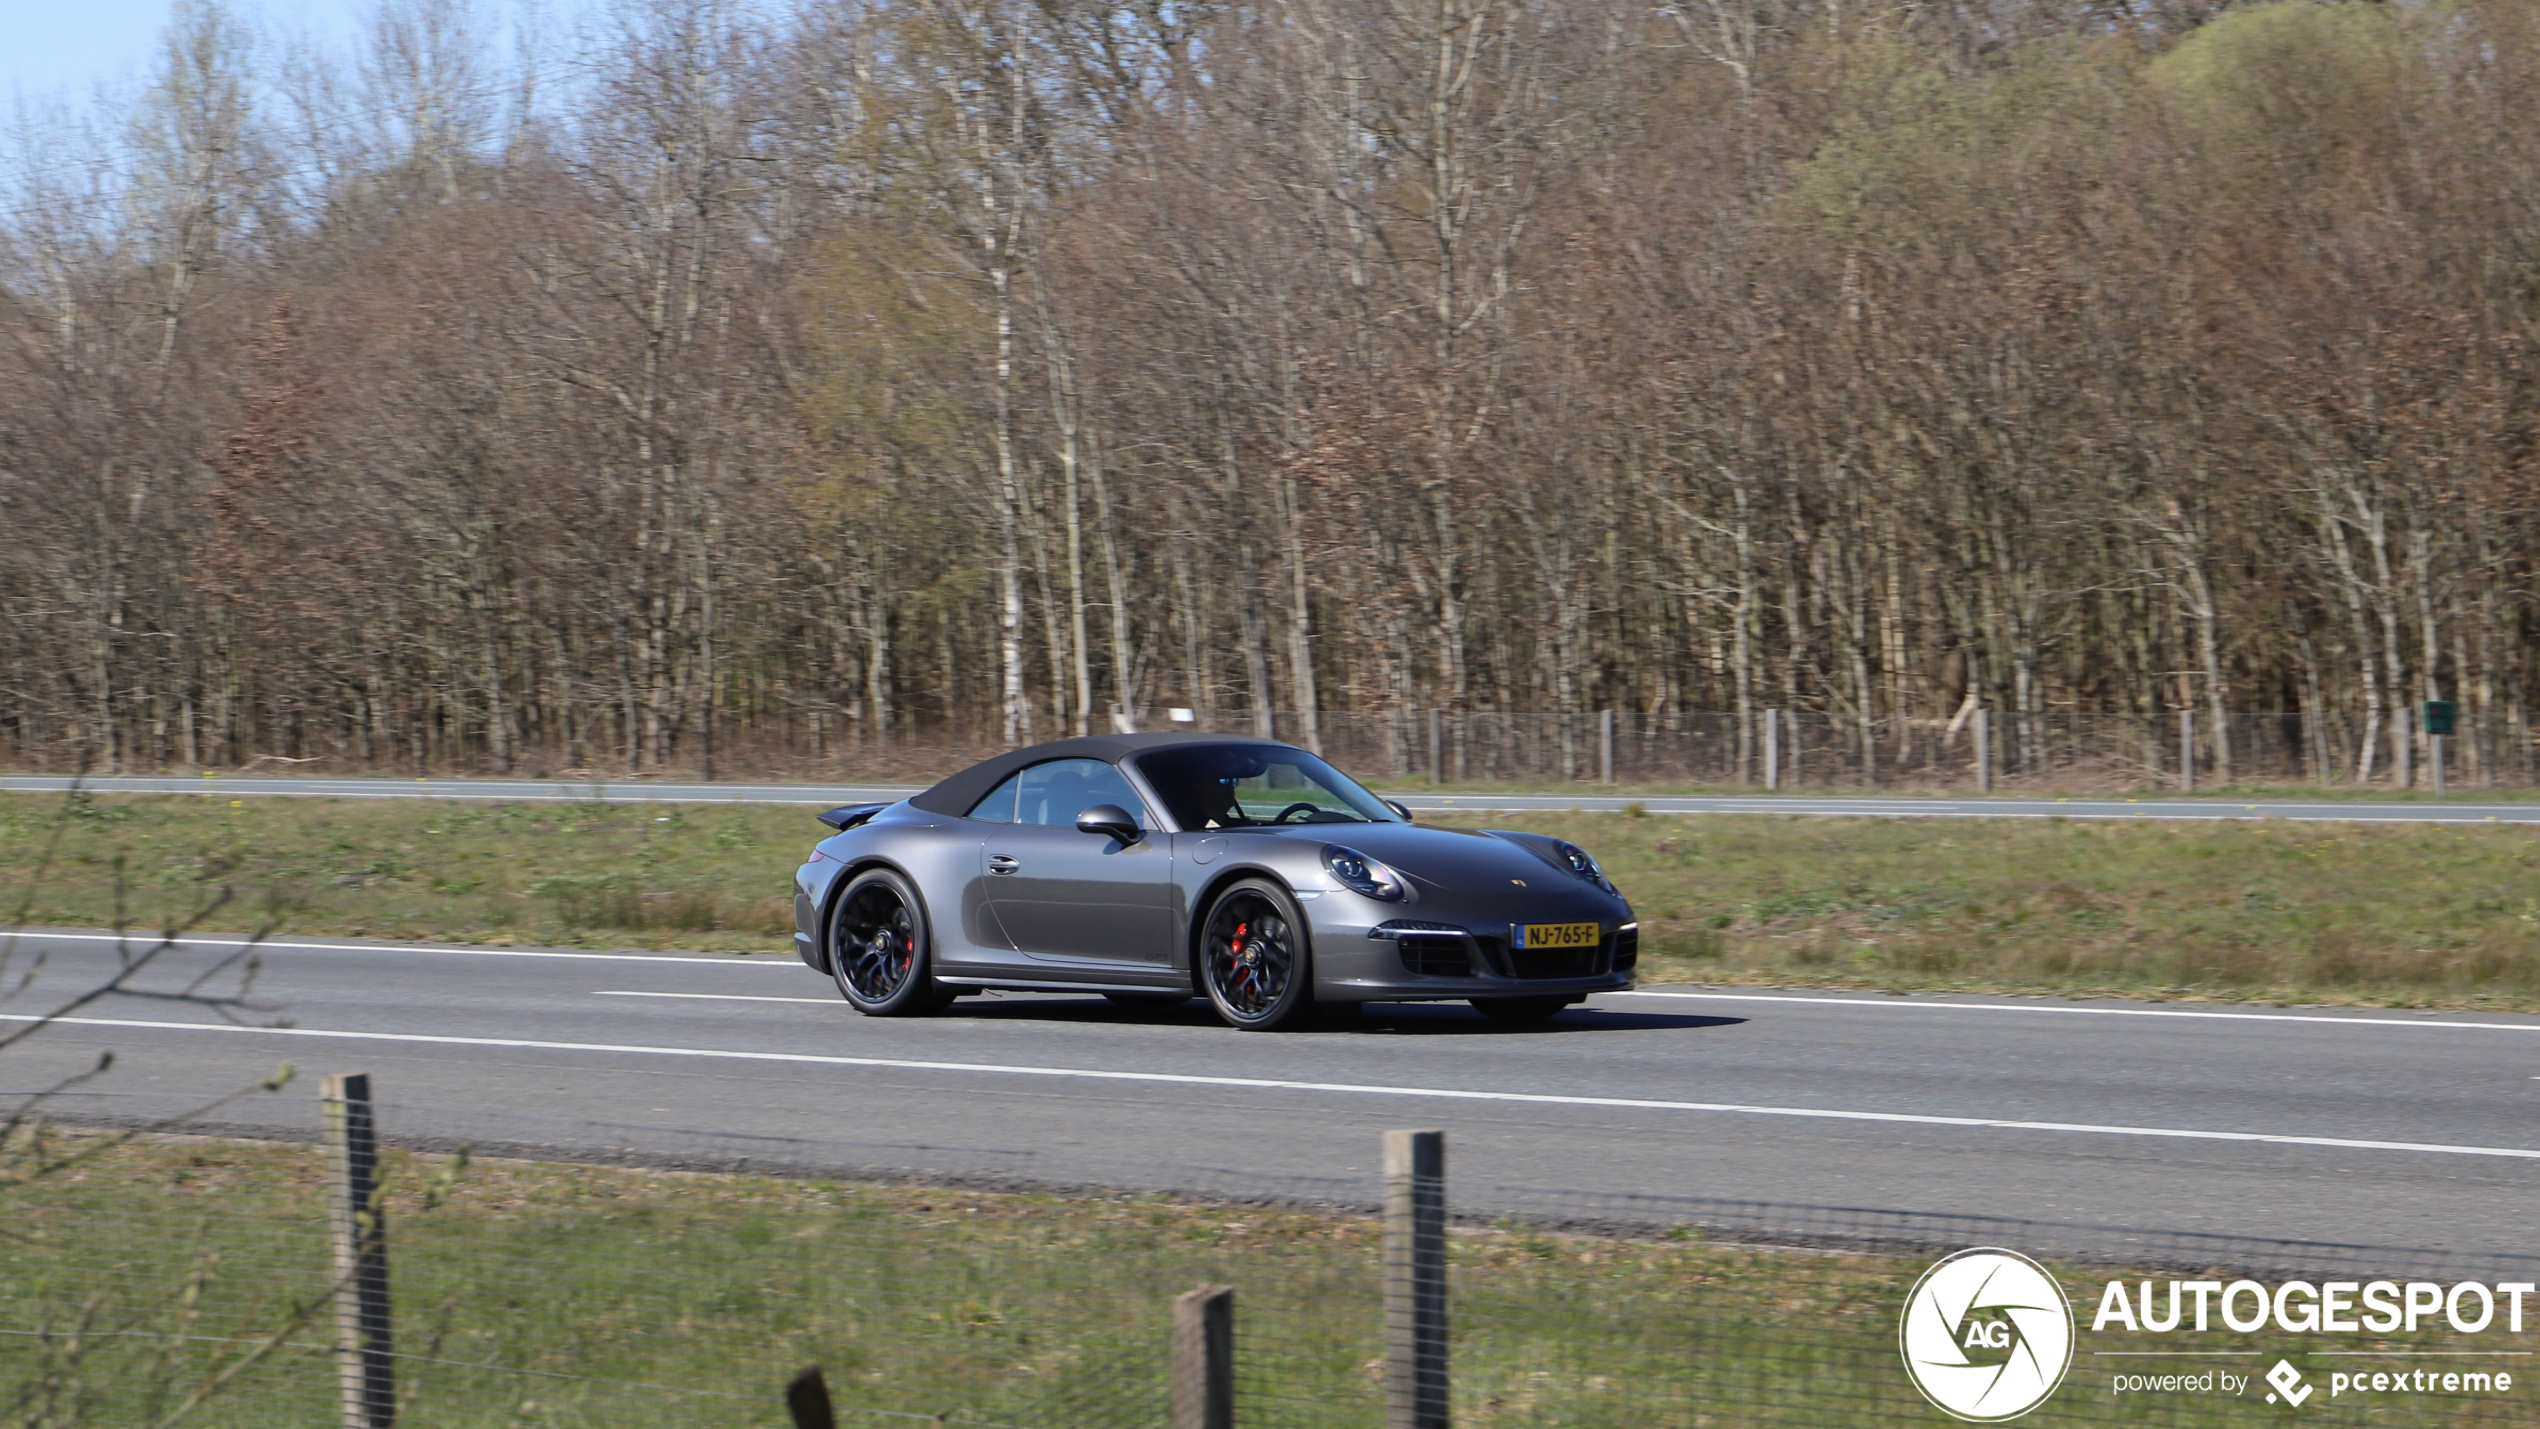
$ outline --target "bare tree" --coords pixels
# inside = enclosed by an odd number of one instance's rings
[[[2176,746],[2142,733],[2196,710],[2206,760],[2237,776],[2283,760],[2413,784],[2427,753],[2408,705],[2459,698],[2475,778],[2531,770],[2534,320],[2521,259],[2540,187],[2540,22],[2511,0],[2410,7],[1689,0],[1671,7],[1366,0],[812,0],[778,18],[708,0],[626,0],[564,71],[496,56],[468,0],[384,0],[353,53],[272,53],[224,10],[182,9],[147,88],[113,110],[22,118],[0,236],[0,526],[1,751],[17,764],[125,768],[325,759],[359,767],[694,770],[933,758],[1185,704],[1311,743],[1375,727],[1403,769],[1440,708],[1446,770],[1484,712],[1631,710],[1657,731],[1724,730],[1738,775],[1761,775],[1763,710],[1788,712],[1860,777],[1958,759],[1977,711],[1999,712],[2008,769],[2034,769],[2069,715],[2123,715],[2147,779]]]

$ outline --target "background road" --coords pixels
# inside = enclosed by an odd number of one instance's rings
[[[1479,793],[1445,795],[1414,789],[1385,792],[1415,811],[1618,811],[1635,803],[1651,814],[1755,814],[1908,817],[2011,817],[2117,819],[2248,820],[2540,824],[2540,803],[2272,801],[2252,803],[2170,799],[1913,798],[1831,795],[1689,796]],[[557,780],[126,776],[85,780],[96,792],[354,798],[441,798],[534,801],[773,803],[817,807],[905,798],[925,786],[563,781]],[[72,786],[68,776],[0,776],[0,791],[59,792]]]
[[[10,1054],[7,1090],[23,1090],[117,1051],[117,1067],[91,1091],[190,1096],[243,1083],[290,1059],[306,1072],[369,1069],[398,1104],[550,1116],[556,1145],[589,1136],[570,1120],[818,1139],[846,1165],[1139,1186],[1272,1189],[1310,1177],[1365,1188],[1382,1128],[1433,1124],[1449,1130],[1458,1205],[1487,1204],[1500,1187],[1703,1197],[2496,1253],[2525,1252],[2540,1160],[2540,1017],[1667,989],[1600,997],[1541,1029],[1499,1030],[1459,1005],[1378,1010],[1347,1027],[1271,1037],[1224,1030],[1197,1005],[1169,1015],[1123,1013],[1096,999],[1013,994],[967,999],[941,1018],[896,1022],[855,1016],[826,980],[789,959],[440,946],[309,939],[269,944],[248,1025],[144,995],[103,1000]],[[104,934],[23,934],[16,953],[46,955],[36,986],[7,1005],[18,1015],[103,973],[118,953]],[[183,986],[234,944],[190,943],[148,979],[159,991]],[[305,1124],[315,1090],[306,1082],[237,1114]],[[620,1130],[609,1135],[676,1154],[676,1133]],[[2111,1251],[2140,1242],[2112,1230],[2099,1237]]]

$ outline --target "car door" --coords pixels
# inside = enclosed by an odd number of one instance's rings
[[[1017,774],[1013,822],[991,826],[985,845],[990,899],[997,921],[1018,950],[1036,959],[1103,964],[1123,969],[1161,971],[1170,964],[1172,890],[1169,839],[1151,833],[1133,842],[1077,831],[1074,819],[1088,807],[1111,803],[1129,812],[1147,830],[1156,823],[1120,772],[1101,760],[1071,759],[1036,765]]]
[[[1012,823],[1017,783],[1010,778],[950,827],[932,859],[914,869],[930,896],[930,911],[935,919],[940,971],[956,975],[977,975],[1015,967],[1025,962],[998,921],[993,908],[993,882],[987,866],[986,842],[992,826]]]

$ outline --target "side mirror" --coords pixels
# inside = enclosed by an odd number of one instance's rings
[[[1086,809],[1076,817],[1075,826],[1080,833],[1103,835],[1127,844],[1137,843],[1144,834],[1135,819],[1118,805],[1100,804]]]
[[[1390,800],[1384,800],[1385,805],[1406,822],[1414,822],[1412,813],[1404,804]]]

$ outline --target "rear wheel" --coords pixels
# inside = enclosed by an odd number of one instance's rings
[[[836,901],[829,919],[827,949],[833,974],[842,993],[857,1010],[871,1016],[916,1016],[942,1010],[956,994],[935,981],[931,973],[930,940],[923,907],[906,881],[890,869],[872,869],[857,877]]]
[[[1201,966],[1200,982],[1222,1019],[1238,1029],[1270,1031],[1302,1025],[1314,1014],[1310,952],[1303,922],[1285,888],[1266,880],[1248,879],[1232,884],[1217,898],[1206,917],[1197,953]]]
[[[1506,1025],[1528,1025],[1544,1022],[1582,999],[1559,996],[1519,997],[1477,998],[1471,1000],[1472,1006],[1489,1020]]]

